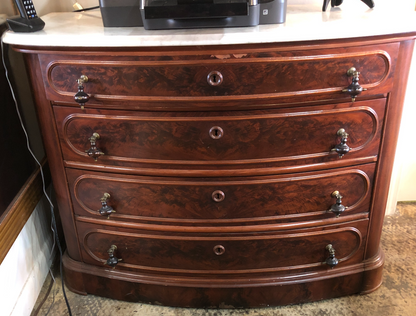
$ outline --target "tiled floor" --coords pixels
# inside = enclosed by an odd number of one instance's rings
[[[73,316],[135,315],[146,316],[232,316],[242,315],[247,316],[284,316],[288,315],[311,316],[324,316],[328,315],[335,316],[364,315],[369,316],[373,315],[382,316],[416,316],[416,203],[398,204],[397,214],[386,217],[382,238],[382,247],[387,255],[384,270],[384,282],[378,290],[368,295],[357,295],[324,301],[313,303],[281,307],[254,309],[229,310],[221,309],[212,310],[200,309],[171,308],[138,303],[129,303],[107,299],[90,295],[86,296],[78,295],[66,290]],[[60,280],[57,276],[57,281],[53,287],[52,291],[36,315],[46,315],[49,309],[49,315],[68,315],[60,286]],[[46,281],[42,292],[35,307],[34,312],[44,297],[50,281],[50,276]]]

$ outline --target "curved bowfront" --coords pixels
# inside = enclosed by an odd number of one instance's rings
[[[46,15],[44,31],[31,35],[7,33],[4,40],[25,54],[55,188],[67,246],[64,262],[67,286],[76,293],[100,295],[122,300],[152,302],[174,306],[215,307],[246,307],[291,304],[373,291],[380,286],[384,256],[379,244],[411,55],[416,34],[416,18],[403,23],[413,12],[402,13],[398,24],[390,22],[396,15],[381,9],[350,12],[348,4],[340,9],[322,13],[319,8],[289,6],[286,24],[233,29],[146,31],[140,28],[104,29],[98,14],[63,13]]]

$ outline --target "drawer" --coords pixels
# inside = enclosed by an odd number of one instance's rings
[[[245,165],[290,166],[311,163],[315,164],[331,161],[339,161],[338,155],[330,150],[342,141],[337,132],[343,128],[349,135],[347,143],[352,149],[343,159],[350,159],[377,156],[385,109],[385,98],[358,102],[266,111],[214,113],[204,112],[171,112],[163,115],[155,113],[88,109],[84,111],[68,107],[55,107],[54,110],[64,158],[68,166],[80,167],[77,162],[90,165],[95,168],[99,165],[149,168],[188,169],[218,169],[240,168]],[[89,138],[96,133],[100,136],[93,145],[105,154],[96,161],[85,152],[92,147]]]
[[[375,163],[365,165],[315,172],[309,172],[285,175],[230,179],[200,179],[149,177],[91,172],[81,170],[67,169],[67,174],[74,210],[77,215],[101,217],[117,220],[160,223],[165,224],[173,223],[180,224],[190,223],[197,224],[233,225],[277,221],[296,221],[310,219],[332,218],[336,215],[327,211],[336,203],[336,198],[330,195],[336,190],[343,196],[341,204],[349,208],[341,215],[369,211],[375,168]],[[111,208],[116,213],[110,213]]]
[[[118,52],[109,57],[92,53],[80,55],[75,54],[39,55],[48,99],[57,102],[64,102],[77,106],[73,99],[78,89],[76,81],[82,75],[88,76],[88,81],[84,85],[85,92],[91,95],[86,107],[103,106],[145,108],[162,108],[168,106],[174,108],[192,107],[196,104],[206,107],[215,107],[222,108],[235,105],[242,102],[255,108],[256,104],[276,102],[287,99],[324,98],[347,98],[341,91],[351,83],[351,78],[347,76],[347,71],[354,66],[360,73],[360,84],[367,89],[362,95],[387,93],[392,86],[393,72],[399,44],[393,44],[320,50],[316,49],[282,51],[269,49],[252,51],[245,49],[222,53],[220,49],[213,51],[174,51],[163,54]]]
[[[77,227],[84,262],[100,266],[104,264],[109,257],[107,252],[112,245],[116,245],[115,257],[123,260],[118,263],[117,268],[138,269],[150,272],[197,274],[206,273],[222,275],[245,273],[266,273],[311,268],[318,268],[329,269],[325,262],[329,255],[326,249],[327,245],[331,244],[335,250],[335,256],[340,262],[337,267],[342,267],[344,263],[349,265],[361,262],[366,239],[366,231],[369,220],[359,220],[347,223],[323,226],[311,229],[303,229],[280,231],[267,231],[261,232],[262,226],[252,228],[260,232],[248,234],[222,234],[218,236],[190,232],[190,227],[187,234],[146,230],[144,226],[139,230],[77,221]]]

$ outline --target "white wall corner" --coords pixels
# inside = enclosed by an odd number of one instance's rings
[[[0,286],[0,294],[2,309],[1,315],[20,316],[30,315],[47,275],[55,254],[52,254],[53,240],[52,232],[50,228],[50,208],[46,199],[42,198],[36,207],[0,266],[0,279],[5,286]]]
[[[386,215],[394,215],[398,201],[412,201],[416,200],[416,152],[412,152],[413,147],[410,145],[414,143],[414,124],[416,117],[416,95],[414,88],[416,85],[416,50],[415,48],[412,58],[404,103],[403,113],[401,122],[400,129],[392,175],[389,194],[386,209]]]

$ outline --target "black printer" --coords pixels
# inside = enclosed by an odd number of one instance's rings
[[[200,28],[217,27],[236,27],[253,26],[261,24],[276,24],[285,22],[286,14],[287,0],[99,0],[104,27],[126,27],[143,26],[147,30],[168,29]]]

